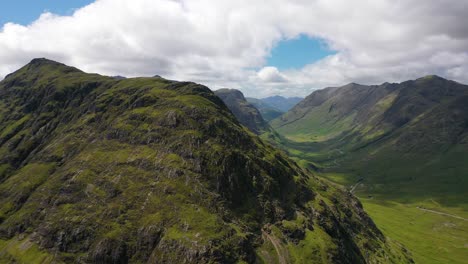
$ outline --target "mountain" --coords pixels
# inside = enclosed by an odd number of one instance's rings
[[[272,96],[266,98],[260,99],[261,101],[270,106],[281,111],[286,112],[290,110],[292,108],[298,103],[304,99],[305,98],[295,97],[291,97],[287,98],[280,96]]]
[[[385,238],[364,211],[359,201],[348,192],[315,176],[300,167],[281,152],[246,130],[218,97],[206,87],[194,83],[170,81],[160,78],[138,78],[118,79],[85,73],[75,68],[45,59],[35,59],[0,82],[0,263],[347,263],[410,263],[408,252],[397,243]]]
[[[403,243],[413,252],[416,263],[466,263],[466,250],[453,241],[468,243],[468,197],[466,193],[468,187],[468,86],[436,76],[427,76],[420,79],[397,83],[367,86],[352,83],[342,87],[328,88],[314,92],[287,113],[271,122],[272,127],[277,130],[279,137],[274,138],[300,164],[305,167],[318,168],[320,175],[347,187],[360,198],[366,208],[390,237]]]
[[[270,129],[268,124],[263,118],[259,110],[247,101],[241,91],[234,89],[221,89],[214,92],[217,96],[221,98],[226,105],[231,111],[239,121],[253,132],[259,134],[266,132]]]
[[[256,108],[259,110],[263,118],[268,122],[278,117],[284,113],[284,112],[262,101],[262,99],[250,98],[247,97],[246,100]]]
[[[286,114],[270,123],[283,136],[293,141],[303,143],[315,151],[324,154],[316,156],[315,161],[331,167],[360,169],[360,178],[364,176],[366,180],[375,183],[390,182],[396,191],[404,195],[415,195],[414,185],[421,186],[420,195],[430,190],[441,195],[448,192],[466,202],[465,191],[468,187],[467,179],[458,175],[468,171],[468,166],[463,159],[468,155],[468,86],[436,76],[429,76],[412,81],[408,81],[398,84],[385,83],[381,85],[368,86],[356,84],[350,84],[342,87],[326,89],[314,92]]]
[[[261,99],[251,98],[246,98],[247,101],[260,111],[263,118],[268,122],[280,116],[289,110],[304,98],[295,97],[287,98],[280,96],[273,96],[265,98]]]

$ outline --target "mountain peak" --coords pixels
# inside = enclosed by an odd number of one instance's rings
[[[4,79],[19,79],[17,78],[24,79],[33,76],[54,75],[58,74],[77,73],[82,73],[84,72],[74,67],[69,66],[46,58],[34,58],[27,64],[18,70],[6,75]]]
[[[418,81],[424,81],[439,80],[446,80],[446,79],[437,75],[429,75],[416,79]]]
[[[34,75],[38,74],[41,75],[48,74],[46,75],[53,74],[60,74],[75,73],[79,72],[80,74],[84,72],[74,67],[69,66],[46,58],[35,58],[26,65],[17,71],[6,76],[9,77],[11,76],[16,77],[23,76],[24,74],[29,75],[34,74]]]
[[[352,87],[363,86],[363,85],[358,83],[352,82],[350,83],[349,83],[342,87]]]
[[[240,90],[228,88],[223,88],[221,89],[215,91],[215,92],[218,96],[223,95],[224,95],[235,98],[236,99],[245,100],[245,98],[243,94]]]
[[[285,97],[279,95],[275,95],[273,96],[271,96],[263,99],[285,99]]]
[[[65,67],[73,68],[66,65],[46,58],[36,58],[32,60],[26,65],[29,69],[34,68],[38,68],[46,66]]]
[[[30,64],[36,64],[51,63],[62,64],[60,63],[49,59],[42,57],[44,58],[35,58],[31,60]]]

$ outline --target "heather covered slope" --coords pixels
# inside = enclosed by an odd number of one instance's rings
[[[170,81],[159,78],[137,78],[120,80],[82,72],[76,69],[46,59],[37,59],[6,78],[0,84],[0,262],[39,263],[155,263],[253,262],[278,263],[384,263],[409,262],[407,255],[398,245],[386,239],[363,210],[359,202],[349,193],[318,179],[241,126],[222,101],[206,87],[192,83]]]

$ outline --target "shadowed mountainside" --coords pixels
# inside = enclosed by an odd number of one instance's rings
[[[253,132],[257,134],[261,134],[270,130],[268,123],[264,120],[258,109],[248,102],[245,98],[241,91],[234,89],[220,89],[213,92],[221,98],[226,105],[231,111],[235,116],[240,123],[244,125],[248,128]]]
[[[298,151],[297,156],[315,164],[320,164],[324,170],[355,172],[351,182],[363,178],[368,184],[385,184],[384,192],[395,191],[393,195],[403,197],[419,196],[440,197],[446,202],[456,202],[462,204],[467,202],[465,193],[468,185],[465,175],[468,171],[466,160],[468,153],[468,86],[436,76],[428,76],[412,81],[408,81],[398,84],[385,83],[381,85],[370,86],[351,84],[342,87],[325,89],[314,92],[289,112],[271,122],[272,126],[285,138],[286,145]],[[379,193],[379,189],[372,192]]]

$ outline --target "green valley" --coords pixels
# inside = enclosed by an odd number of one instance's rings
[[[321,176],[346,187],[361,199],[366,209],[387,236],[407,246],[414,253],[416,263],[463,263],[467,259],[468,219],[468,86],[434,76],[428,76],[417,80],[394,84],[387,83],[371,86],[352,84],[320,90],[313,93],[291,110],[271,122],[278,135],[269,133],[262,135],[287,151],[289,155],[304,167],[317,171]]]

